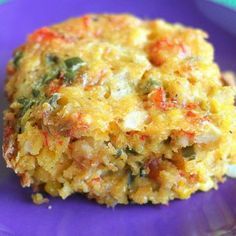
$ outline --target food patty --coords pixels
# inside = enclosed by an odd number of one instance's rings
[[[166,204],[174,198],[185,199],[198,190],[207,191],[212,188],[217,188],[217,183],[223,181],[229,165],[236,163],[235,126],[236,110],[234,106],[235,91],[232,87],[222,85],[220,69],[214,61],[213,46],[206,40],[207,34],[201,30],[168,23],[162,20],[142,20],[130,15],[86,15],[79,18],[75,18],[53,26],[40,28],[29,35],[26,42],[16,50],[7,67],[7,80],[5,89],[10,102],[9,108],[4,112],[4,135],[3,154],[7,164],[19,176],[23,187],[31,186],[38,191],[45,191],[51,195],[65,198],[74,193],[82,193],[102,204],[112,205],[133,202],[140,204],[151,202]]]

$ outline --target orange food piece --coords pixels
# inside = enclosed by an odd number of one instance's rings
[[[149,135],[141,135],[140,138],[140,140],[144,141],[148,139],[149,137]]]
[[[159,87],[161,88],[157,88],[153,97],[153,101],[157,108],[162,110],[164,111],[168,109],[169,108],[176,107],[177,105],[177,100],[173,98],[170,98],[168,102],[166,98],[166,93],[164,89],[165,88]]]
[[[14,133],[14,129],[12,127],[6,126],[4,129],[4,135],[3,135],[6,140],[10,135]]]
[[[158,40],[151,44],[149,48],[149,53],[150,59],[154,65],[158,66],[162,65],[169,56],[177,55],[181,53],[184,54],[186,54],[186,48],[184,44],[178,40],[179,41],[172,41],[170,40],[165,38],[165,39]],[[164,57],[163,52],[167,53]],[[172,54],[170,55],[168,55],[168,54]]]
[[[7,66],[7,74],[9,75],[13,75],[16,71],[14,67],[10,64]]]
[[[189,103],[184,107],[189,110],[196,109],[198,106],[198,104],[196,103]]]
[[[150,176],[148,177],[154,180],[157,180],[159,176],[160,168],[160,164],[161,162],[159,158],[154,158],[156,159],[151,159],[148,164],[149,172],[148,176]]]
[[[83,23],[85,28],[87,29],[89,26],[91,22],[91,17],[89,15],[85,15],[82,19],[83,19]]]
[[[197,114],[193,111],[187,111],[186,115],[189,117],[195,118],[196,116],[197,118]]]
[[[35,42],[41,42],[50,41],[56,39],[63,39],[63,37],[56,32],[51,29],[47,27],[42,27],[44,28],[41,28],[35,31],[30,35],[28,39],[30,40],[28,41]]]
[[[187,108],[186,116],[192,119],[194,123],[195,122],[198,122],[209,121],[209,117],[205,116],[202,117],[197,114],[194,110],[195,109],[199,106],[198,104],[194,103],[190,103],[186,105],[185,108],[186,110]]]
[[[166,108],[166,94],[163,88],[161,87],[159,88],[157,88],[153,97],[153,100],[157,108],[162,109],[160,110],[165,110]]]

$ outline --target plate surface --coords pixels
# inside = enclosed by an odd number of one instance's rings
[[[46,204],[39,206],[32,204],[30,197],[30,190],[22,189],[17,178],[11,171],[6,169],[1,157],[0,162],[0,236],[11,235],[89,235],[158,235],[162,236],[209,235],[236,235],[236,180],[228,180],[219,186],[219,190],[213,190],[207,193],[198,192],[191,199],[183,201],[177,200],[172,202],[167,206],[159,206],[147,205],[141,206],[133,205],[108,208],[98,205],[94,201],[88,200],[83,196],[75,195],[64,201],[60,199],[50,199],[50,210]],[[33,0],[12,0],[0,6],[0,85],[2,91],[5,77],[5,66],[15,48],[25,41],[26,35],[38,27],[59,22],[71,17],[87,13],[97,12],[101,13],[105,12],[109,13],[128,12],[146,18],[163,18],[172,22],[179,22],[206,30],[210,36],[210,40],[216,48],[216,61],[220,64],[222,69],[236,70],[236,38],[214,24],[206,18],[192,1],[186,0],[112,0],[59,0]],[[6,106],[4,95],[1,91],[0,104],[1,113]],[[1,134],[2,132],[2,121],[1,123]]]

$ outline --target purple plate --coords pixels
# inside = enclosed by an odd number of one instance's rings
[[[191,199],[182,201],[178,200],[172,202],[167,206],[139,205],[119,206],[112,208],[108,208],[99,205],[81,195],[75,195],[64,201],[58,198],[50,199],[51,210],[47,204],[37,206],[32,203],[30,197],[30,190],[21,188],[18,179],[5,166],[1,158],[0,163],[0,236],[20,235],[24,236],[31,235],[67,235],[71,236],[76,235],[149,235],[171,236],[224,235],[236,235],[236,180],[228,180],[219,186],[219,190],[205,193],[200,192],[193,195]],[[172,22],[181,22],[185,24],[205,29],[210,34],[210,40],[216,48],[216,61],[220,64],[222,69],[236,70],[236,38],[215,25],[202,15],[195,5],[194,1],[186,0],[112,0],[89,1],[85,0],[33,0],[12,0],[0,6],[0,74],[1,90],[3,91],[5,65],[11,56],[11,52],[25,40],[26,35],[38,27],[55,23],[71,17],[87,13],[100,12],[128,12],[146,18],[160,17]],[[2,111],[6,104],[2,91],[0,107]]]

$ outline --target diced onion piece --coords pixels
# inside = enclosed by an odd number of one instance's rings
[[[113,81],[111,87],[111,95],[113,99],[117,100],[121,99],[129,94],[132,90],[126,78],[128,76],[126,72],[126,71],[123,72],[117,75],[113,78]]]
[[[147,113],[144,111],[132,111],[125,116],[124,121],[124,128],[127,130],[140,130],[143,126],[144,123],[147,118]]]
[[[190,140],[188,136],[184,135],[185,136],[180,136],[177,140],[177,144],[181,147],[185,147],[189,146]]]
[[[219,137],[220,137],[221,133],[220,129],[216,127],[216,126],[209,122],[205,122],[204,128],[204,132],[201,134],[196,136],[195,138],[195,142],[198,143],[203,143],[205,144],[216,141]]]

